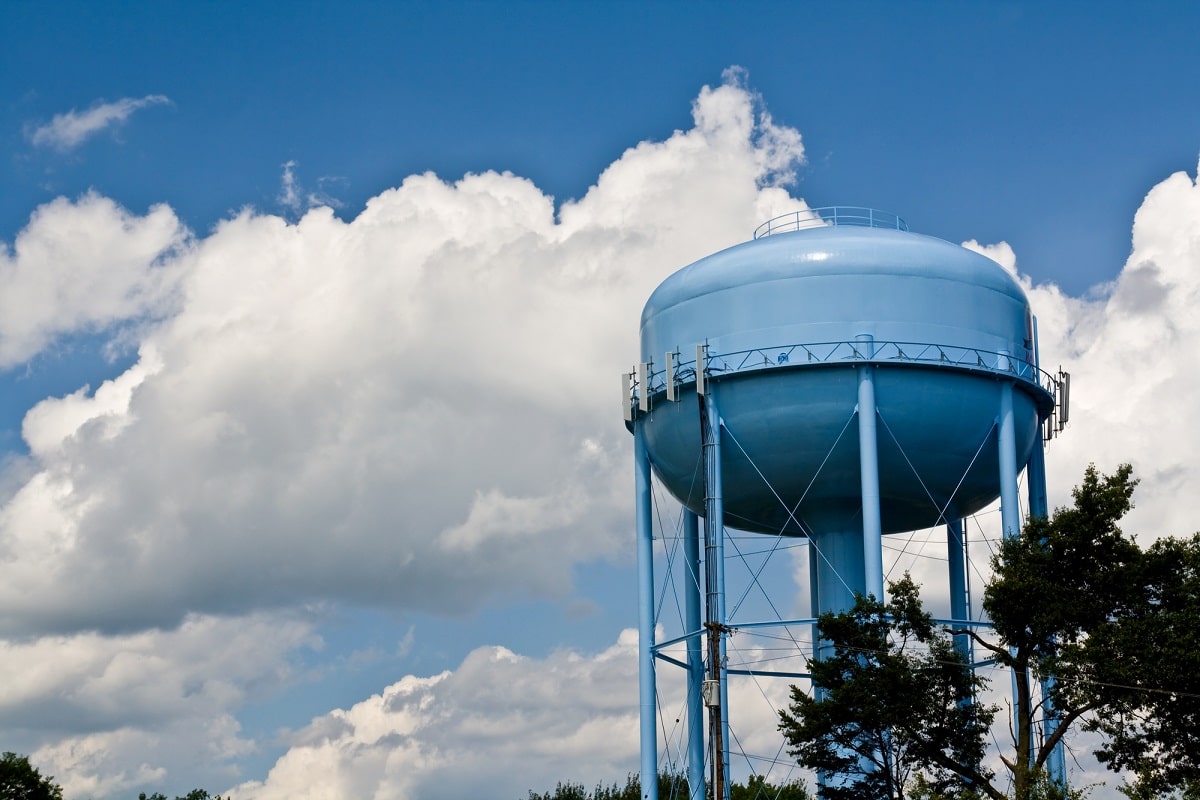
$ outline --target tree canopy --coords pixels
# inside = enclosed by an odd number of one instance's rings
[[[791,687],[791,707],[780,714],[780,724],[793,754],[803,766],[830,775],[858,775],[856,781],[827,780],[823,793],[831,800],[856,800],[860,798],[902,798],[916,768],[922,768],[931,787],[945,796],[955,796],[964,779],[985,780],[991,776],[979,767],[994,709],[970,702],[980,684],[948,635],[941,631],[921,605],[916,584],[908,576],[890,585],[892,600],[885,605],[872,598],[861,598],[847,614],[823,614],[818,624],[819,636],[831,644],[832,654],[811,664],[813,680],[820,688],[815,697],[797,687]]]
[[[1074,728],[1099,732],[1104,738],[1096,756],[1114,770],[1127,770],[1136,777],[1128,790],[1137,798],[1192,791],[1200,785],[1200,652],[1194,641],[1200,626],[1200,534],[1187,539],[1162,539],[1144,550],[1117,525],[1131,507],[1136,482],[1127,464],[1106,476],[1089,466],[1070,507],[1056,509],[1050,518],[1032,518],[1018,535],[999,543],[982,603],[993,624],[990,631],[926,629],[912,622],[927,617],[909,579],[891,585],[892,600],[886,606],[862,597],[848,613],[820,617],[818,635],[832,644],[832,655],[814,662],[815,698],[793,688],[793,705],[780,715],[782,732],[800,764],[842,776],[826,783],[825,794],[834,799],[966,795],[1007,796],[996,776],[979,766],[986,728],[996,709],[972,704],[976,714],[949,725],[972,687],[966,665],[949,646],[950,633],[970,636],[994,662],[1009,668],[1013,677],[1013,737],[1001,754],[1016,800],[1068,793],[1045,780],[1045,766],[1053,748]],[[1041,723],[1046,716],[1058,719],[1055,733]],[[927,739],[911,728],[919,719]]]
[[[0,800],[62,800],[62,788],[54,783],[52,776],[42,776],[39,770],[31,765],[27,757],[11,752],[5,752],[0,758]]]
[[[609,785],[599,784],[590,793],[582,783],[559,782],[553,792],[538,793],[531,790],[528,794],[528,800],[643,800],[639,775],[629,773],[623,786],[614,782]],[[745,784],[735,782],[730,785],[730,800],[814,800],[803,781],[796,780],[781,784],[772,784],[760,776],[750,776]],[[658,777],[658,798],[684,800],[690,796],[687,776],[663,772]]]

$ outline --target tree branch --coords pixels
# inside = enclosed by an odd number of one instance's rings
[[[1102,706],[1100,702],[1093,702],[1072,710],[1061,717],[1057,728],[1053,734],[1043,742],[1035,761],[1035,767],[1039,768],[1043,767],[1054,747],[1062,740],[1072,724],[1083,715]]]
[[[932,760],[938,765],[962,778],[972,786],[976,787],[993,800],[1008,800],[1006,795],[995,788],[987,777],[977,769],[960,763],[940,752],[931,753]]]
[[[973,629],[956,629],[952,631],[952,635],[967,635],[974,641],[992,653],[1000,659],[1003,660],[1006,665],[1010,665],[1011,657],[1007,649],[1001,646],[993,644],[984,639]]]

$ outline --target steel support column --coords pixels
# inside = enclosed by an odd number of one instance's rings
[[[1027,468],[1027,476],[1030,516],[1043,518],[1049,515],[1045,464],[1044,441],[1039,434],[1031,453]],[[1051,737],[1059,728],[1061,721],[1057,710],[1048,698],[1056,685],[1053,675],[1046,677],[1041,684],[1043,696],[1043,735],[1047,738]],[[1066,786],[1064,746],[1061,740],[1052,750],[1045,764],[1050,779],[1060,785]]]
[[[947,536],[948,570],[950,601],[950,618],[957,621],[966,621],[970,619],[971,611],[969,607],[966,584],[967,576],[967,557],[963,533],[963,522],[960,518],[948,521],[946,528]],[[965,634],[959,634],[954,637],[954,646],[969,664],[972,659],[970,637]]]
[[[1005,538],[1016,537],[1020,531],[1020,517],[1017,481],[1018,466],[1016,456],[1015,429],[1013,401],[1013,384],[1009,381],[1002,381],[1000,389],[1000,403],[998,445],[999,474],[1001,509],[1002,533]]]
[[[704,714],[701,694],[704,675],[702,629],[703,624],[701,595],[703,580],[700,571],[699,529],[697,516],[685,508],[683,512],[682,531],[687,585],[684,590],[685,608],[685,626],[689,634],[687,642],[687,696],[688,776],[690,800],[703,800],[706,796],[704,734]]]
[[[635,506],[639,607],[639,671],[641,778],[644,800],[658,800],[657,793],[658,757],[656,730],[656,678],[655,674],[653,541],[651,495],[651,468],[642,421],[637,421],[634,426],[635,476]]]
[[[1000,412],[998,418],[998,461],[1001,509],[1002,534],[1005,539],[1018,536],[1020,529],[1019,501],[1017,483],[1017,471],[1013,401],[1013,384],[1009,381],[1002,381],[1000,389]],[[1018,676],[1015,670],[1012,675],[1012,688],[1015,708],[1019,708]],[[1015,738],[1017,734],[1017,717],[1013,716],[1013,733]]]
[[[876,423],[876,409],[873,366],[866,364],[858,368],[858,412],[861,502],[863,526],[862,542],[864,559],[865,594],[874,595],[879,602],[885,602],[882,559],[881,518]],[[857,340],[865,351],[863,357],[869,359],[874,357],[874,344],[871,335],[858,335]]]

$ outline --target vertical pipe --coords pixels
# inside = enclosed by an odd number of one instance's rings
[[[967,575],[966,556],[963,537],[963,521],[957,517],[947,523],[948,572],[950,592],[950,617],[956,621],[968,621],[970,616],[966,585]],[[955,647],[966,661],[970,661],[969,638],[965,633],[954,636]]]
[[[1027,467],[1027,475],[1030,516],[1043,518],[1049,516],[1045,462],[1044,443],[1039,430]],[[1043,733],[1047,738],[1053,735],[1061,725],[1061,719],[1052,702],[1048,699],[1055,687],[1054,675],[1048,675],[1043,679],[1041,684],[1044,701],[1043,708]],[[1064,746],[1061,740],[1052,750],[1045,763],[1050,780],[1061,786],[1066,786]]]
[[[858,407],[861,497],[863,528],[862,544],[863,548],[865,576],[865,593],[874,595],[878,601],[884,602],[880,500],[876,425],[876,408],[873,366],[869,363],[858,367]],[[873,337],[863,334],[856,337],[866,351],[865,357],[871,359],[874,355]]]
[[[1027,469],[1029,513],[1031,517],[1048,517],[1048,499],[1046,481],[1044,444],[1040,432],[1039,425],[1039,433],[1032,449]]]
[[[704,426],[704,457],[706,480],[705,529],[707,596],[706,610],[708,624],[725,627],[723,496],[721,454],[721,423],[714,387],[710,386],[703,398]],[[714,763],[719,759],[722,772],[716,779],[724,788],[723,794],[728,798],[729,790],[723,769],[728,763],[728,693],[726,672],[719,667],[725,662],[726,652],[724,630],[718,633],[717,663],[709,663],[710,674],[719,680],[720,700],[716,732],[721,743],[720,754],[714,754]]]
[[[635,505],[639,607],[639,668],[641,773],[642,795],[645,800],[657,800],[656,684],[654,642],[654,611],[653,539],[651,499],[651,466],[645,440],[644,421],[640,420],[634,423],[635,475]]]
[[[1013,385],[1011,381],[1003,380],[1000,387],[1000,411],[998,419],[998,460],[1001,508],[1002,534],[1006,539],[1019,536],[1019,521],[1014,411],[1013,406]],[[1013,730],[1014,740],[1020,740],[1022,714],[1028,713],[1022,704],[1018,671],[1014,670],[1012,674],[1013,703],[1016,713],[1013,719]],[[1006,368],[1008,361],[1006,353],[1001,356],[1001,367]],[[1026,685],[1029,679],[1027,673],[1024,678]]]
[[[1001,384],[998,446],[1001,513],[1003,536],[1009,538],[1017,536],[1020,530],[1015,435],[1012,382],[1005,380]]]
[[[683,513],[682,530],[688,585],[684,588],[685,606],[685,625],[688,632],[687,651],[688,778],[690,800],[704,800],[706,794],[704,772],[704,715],[701,695],[704,673],[702,633],[701,586],[698,518],[696,514],[685,508]]]

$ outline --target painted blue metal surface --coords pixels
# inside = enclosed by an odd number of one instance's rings
[[[1044,448],[1044,444],[1040,441],[1035,447],[1028,463],[1027,474],[1030,515],[1034,517],[1049,517]],[[1061,718],[1054,704],[1048,697],[1055,687],[1055,678],[1051,675],[1045,677],[1041,683],[1043,698],[1043,736],[1049,737],[1055,734],[1061,725]],[[1066,786],[1065,748],[1061,740],[1052,750],[1045,763],[1047,771],[1052,781],[1062,786]]]
[[[639,690],[640,700],[639,719],[640,727],[641,775],[658,776],[656,724],[656,675],[654,667],[654,632],[653,589],[654,585],[653,562],[653,526],[651,496],[651,464],[642,430],[634,431],[635,449],[635,506],[639,600]],[[657,779],[644,782],[644,800],[657,800]]]
[[[948,576],[951,620],[960,621],[955,627],[962,628],[961,623],[971,619],[967,586],[968,569],[963,520],[953,519],[946,524],[948,563]],[[954,636],[955,646],[968,664],[974,662],[970,637],[966,633]]]
[[[854,411],[859,384],[853,367],[871,362],[877,407],[881,526],[884,533],[914,530],[972,514],[998,496],[995,424],[1002,385],[1013,386],[1015,457],[1024,464],[1037,438],[1039,417],[1053,407],[1052,380],[1033,366],[1032,324],[1027,301],[1018,283],[993,261],[954,244],[901,230],[824,226],[760,238],[707,257],[673,274],[652,294],[643,311],[641,358],[651,366],[638,394],[645,406],[647,443],[656,471],[669,490],[696,513],[704,514],[695,474],[700,434],[694,403],[695,361],[680,358],[672,376],[653,368],[666,362],[666,353],[692,353],[697,344],[708,345],[707,380],[720,384],[722,418],[741,448],[726,448],[723,465],[726,524],[743,530],[798,535],[841,528],[861,510],[858,428],[843,430]],[[863,353],[860,336],[872,338],[875,353]],[[668,380],[679,402],[665,399]],[[803,498],[793,513],[786,507]]]
[[[685,587],[685,627],[687,631],[687,721],[688,739],[687,762],[690,800],[705,800],[704,749],[704,719],[701,695],[704,673],[702,625],[703,621],[701,597],[703,582],[700,570],[699,526],[697,515],[685,509],[681,527],[684,543],[684,556],[687,573],[687,583]]]
[[[874,384],[874,366],[868,363],[858,367],[858,397],[857,410],[858,422],[862,528],[862,545],[864,552],[864,581],[865,593],[882,602],[885,598],[882,556],[881,521],[876,417],[877,413]],[[863,335],[858,338],[868,357],[873,358],[874,348],[869,336]]]
[[[695,790],[701,784],[698,717],[698,591],[689,593],[685,636],[689,648],[687,665],[656,650],[647,614],[653,599],[653,574],[641,565],[649,544],[643,528],[643,474],[649,466],[685,508],[684,531],[688,569],[696,576],[696,514],[704,518],[705,621],[724,629],[724,529],[807,537],[810,541],[810,589],[814,613],[849,609],[858,593],[883,596],[882,535],[946,524],[950,548],[952,614],[958,624],[970,625],[962,519],[1001,497],[1002,526],[1010,537],[1019,529],[1017,474],[1028,462],[1044,503],[1044,467],[1040,466],[1042,423],[1055,412],[1057,382],[1037,367],[1035,327],[1027,301],[1018,283],[994,261],[950,243],[909,232],[900,218],[867,209],[810,209],[764,223],[753,240],[710,256],[674,273],[651,295],[642,313],[641,361],[626,381],[625,418],[637,442],[639,575],[642,615],[642,775],[654,774],[645,748],[654,748],[652,675],[656,658],[688,669],[689,777]],[[727,683],[709,658],[708,675],[719,673],[725,764],[729,754]],[[714,658],[725,665],[724,635]]]
[[[827,226],[776,235],[740,244],[695,262],[668,277],[650,296],[642,314],[642,354],[645,361],[659,361],[665,352],[707,341],[712,352],[728,352],[791,342],[825,342],[851,339],[864,332],[881,341],[938,342],[1018,354],[1031,347],[1026,298],[1016,281],[991,259],[942,240],[905,231]]]

